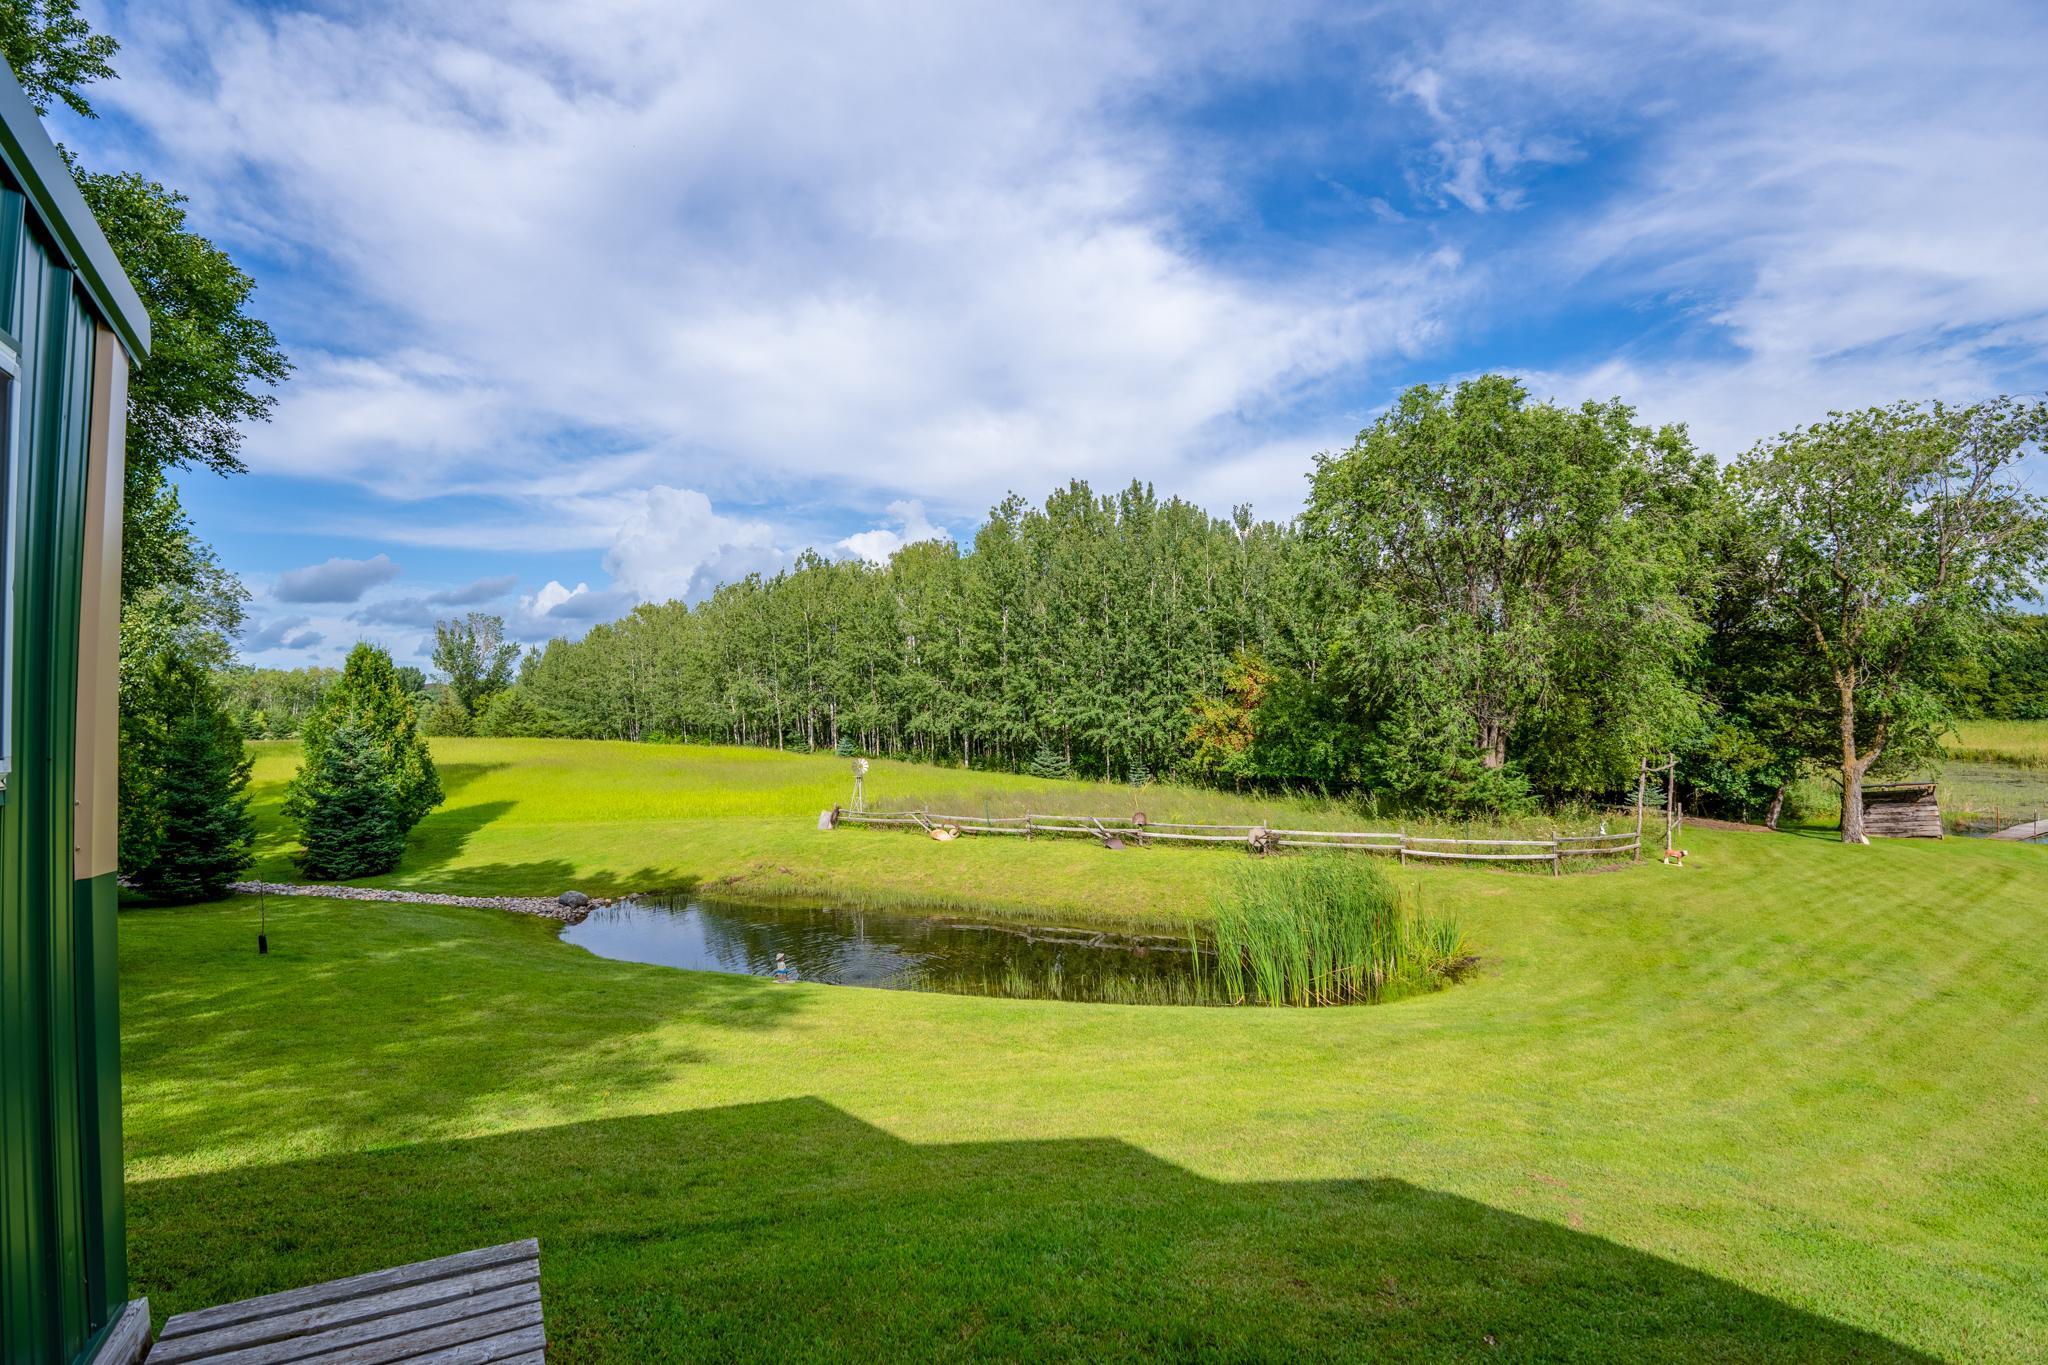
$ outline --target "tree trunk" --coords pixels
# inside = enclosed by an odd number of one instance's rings
[[[1765,823],[1766,827],[1774,831],[1777,829],[1788,787],[1782,783],[1776,790],[1768,808]]]
[[[1862,796],[1862,777],[1876,754],[1858,758],[1854,734],[1855,712],[1854,686],[1852,680],[1838,683],[1841,706],[1840,728],[1842,751],[1842,802],[1840,826],[1842,843],[1867,844],[1868,838],[1864,831]]]
[[[1490,770],[1498,770],[1505,766],[1505,727],[1492,719],[1480,722],[1480,745],[1483,767]]]

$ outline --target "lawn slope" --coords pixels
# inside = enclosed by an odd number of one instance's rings
[[[1206,913],[1212,889],[1232,851],[1134,850],[1114,857],[1084,840],[964,840],[945,845],[891,830],[817,830],[819,812],[851,798],[848,760],[749,748],[552,740],[436,739],[431,743],[448,799],[415,829],[399,870],[363,884],[470,894],[552,895],[571,886],[602,897],[633,891],[701,889],[735,895],[818,893],[871,905],[966,905],[1030,915],[1176,921]],[[876,760],[867,780],[872,801],[980,807],[982,802],[1031,796],[1040,803],[1091,804],[1099,813],[1127,812],[1135,799],[1203,803],[1200,815],[1253,822],[1272,812],[1355,825],[1357,817],[1304,810],[1302,803],[1153,788],[1137,799],[1129,788]],[[260,835],[258,877],[295,881],[292,832],[281,817],[284,788],[300,762],[296,742],[257,743],[253,790]]]
[[[123,913],[122,955],[131,1267],[158,1314],[513,1237],[539,1235],[554,1360],[1189,1356],[1417,1359],[2038,1359],[2048,1355],[2048,864],[2042,849],[1959,840],[1846,848],[1824,838],[1698,832],[1693,865],[1560,880],[1457,869],[1408,874],[1429,901],[1453,910],[1487,958],[1479,979],[1391,1006],[1315,1011],[1118,1008],[796,986],[604,962],[560,943],[546,923],[491,912],[273,899],[270,957],[255,956],[252,903]],[[397,880],[455,873],[529,890],[531,869],[627,884],[644,869],[709,879],[766,864],[947,896],[1095,896],[1114,913],[1172,914],[1172,896],[1204,894],[1214,855],[955,845],[783,829],[834,793],[760,784],[742,756],[724,784],[615,794],[605,745],[581,768],[478,746],[445,815],[492,806]]]

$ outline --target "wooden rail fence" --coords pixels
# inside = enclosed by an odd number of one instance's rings
[[[1555,835],[1550,839],[1460,838],[1410,835],[1402,831],[1339,831],[1145,821],[1134,818],[1035,814],[1001,817],[946,814],[927,811],[854,811],[834,808],[828,823],[887,828],[914,828],[927,833],[947,827],[961,835],[1084,837],[1115,847],[1155,843],[1233,844],[1261,853],[1280,848],[1342,850],[1393,855],[1404,864],[1411,859],[1505,863],[1548,862],[1554,875],[1563,875],[1566,859],[1628,855],[1639,862],[1642,846],[1640,828],[1605,834]]]

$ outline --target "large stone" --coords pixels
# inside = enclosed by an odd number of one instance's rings
[[[587,908],[591,903],[589,897],[580,891],[571,890],[561,893],[557,900],[558,904],[566,908],[573,909]]]

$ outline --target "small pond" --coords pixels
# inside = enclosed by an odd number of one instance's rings
[[[828,984],[1023,998],[1122,1003],[1217,1004],[1188,939],[1106,933],[1084,929],[980,923],[971,917],[843,910],[826,907],[741,905],[685,896],[640,896],[595,908],[585,920],[563,930],[562,938],[602,957],[664,966],[770,977],[780,953],[793,979]]]

